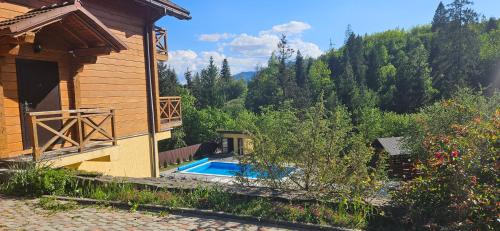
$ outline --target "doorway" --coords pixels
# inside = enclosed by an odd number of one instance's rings
[[[57,62],[52,62],[20,59],[16,59],[16,65],[18,88],[19,104],[20,110],[23,145],[24,149],[29,149],[32,147],[30,121],[30,117],[26,114],[30,112],[51,111],[56,111],[61,110],[61,102],[59,86],[59,74]],[[49,131],[45,129],[38,129],[38,135],[39,141],[42,145],[49,141],[53,134]],[[62,126],[62,121],[47,121],[45,124],[56,130],[60,130]]]
[[[227,138],[227,142],[228,148],[227,153],[231,153],[234,152],[234,139],[232,138]]]

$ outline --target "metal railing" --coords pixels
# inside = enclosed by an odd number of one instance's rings
[[[161,124],[166,124],[174,122],[181,122],[182,120],[181,98],[182,97],[160,97],[160,108],[159,106],[160,112],[160,120]]]
[[[88,148],[105,143],[109,143],[114,146],[118,144],[117,143],[115,113],[114,109],[78,109],[76,110],[64,110],[56,111],[34,112],[28,113],[31,125],[31,143],[33,150],[33,160],[40,160],[42,155],[48,151],[53,151],[58,149],[75,148],[81,153]],[[59,123],[61,126],[53,126],[54,122]],[[39,135],[44,134],[44,139]]]

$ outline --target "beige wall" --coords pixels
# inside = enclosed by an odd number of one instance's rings
[[[151,165],[152,161],[151,158],[149,142],[149,135],[145,135],[136,137],[118,140],[118,146],[102,149],[73,156],[65,157],[50,162],[55,167],[60,167],[64,166],[71,169],[94,172],[100,172],[106,175],[129,177],[153,177]],[[93,160],[82,161],[90,157],[95,157]],[[158,166],[158,162],[153,165]]]
[[[243,151],[245,154],[249,153],[253,151],[253,141],[248,135],[244,134],[222,134],[222,137],[225,138],[233,138],[234,140],[233,145],[233,149],[236,153],[238,150],[238,141],[236,141],[240,138],[243,139]]]

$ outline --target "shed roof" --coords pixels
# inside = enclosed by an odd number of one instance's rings
[[[387,151],[391,156],[402,155],[408,154],[408,151],[404,150],[402,147],[402,137],[388,137],[386,138],[378,138],[377,141],[381,144],[385,151]]]

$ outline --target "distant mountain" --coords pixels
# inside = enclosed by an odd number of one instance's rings
[[[241,79],[242,79],[246,82],[249,82],[254,76],[255,78],[256,72],[254,71],[248,71],[246,72],[242,72],[235,75],[233,77],[238,80]]]

